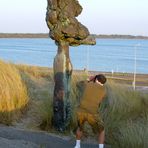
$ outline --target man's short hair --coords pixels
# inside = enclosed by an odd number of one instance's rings
[[[94,83],[97,79],[100,83],[105,84],[107,80],[105,76],[103,74],[99,74],[95,76],[94,81]]]

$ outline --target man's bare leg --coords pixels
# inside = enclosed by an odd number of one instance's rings
[[[103,148],[104,147],[105,135],[105,130],[101,130],[103,131],[99,132],[98,138],[99,148]]]
[[[83,133],[81,129],[79,128],[81,127],[78,127],[76,133],[76,144],[74,148],[80,148],[81,136],[82,138]]]

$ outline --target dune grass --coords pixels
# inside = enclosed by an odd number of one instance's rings
[[[17,120],[20,116],[21,115],[23,110],[27,105],[29,100],[28,99],[27,90],[22,80],[18,70],[16,68],[13,64],[9,64],[2,61],[0,61],[0,123],[8,124],[8,125],[12,123],[12,121]]]
[[[115,148],[119,148],[117,147],[124,148],[126,147],[131,148],[144,148],[148,147],[147,139],[148,131],[148,97],[147,95],[140,92],[134,91],[131,89],[112,82],[108,82],[107,89],[107,96],[103,103],[102,104],[100,109],[105,124],[106,136],[106,142],[113,146]]]
[[[104,121],[105,125],[106,136],[106,140],[105,142],[115,148],[147,148],[148,146],[147,140],[148,130],[148,97],[147,95],[137,91],[133,91],[132,88],[130,88],[120,85],[109,80],[106,86],[107,91],[107,95],[100,108],[101,115]],[[71,131],[75,126],[77,122],[76,119],[76,111],[80,100],[82,89],[81,85],[83,85],[82,81],[86,79],[86,75],[85,73],[81,75],[79,74],[73,74],[72,83],[71,97],[72,101],[72,114],[70,127]],[[42,107],[42,111],[44,107],[44,122],[46,118],[46,120],[48,124],[49,125],[47,129],[50,128],[51,122],[50,122],[52,117],[51,110],[52,105],[51,101],[52,99],[52,95],[47,104]],[[47,105],[48,103],[50,107],[51,108],[48,108]],[[92,135],[91,133],[86,131],[88,134]],[[46,123],[43,125],[47,127]],[[80,85],[79,87],[78,85],[78,81]],[[98,137],[96,136],[96,134],[94,138]]]
[[[106,134],[106,138],[105,142],[110,145],[114,148],[148,148],[148,141],[147,143],[148,136],[148,95],[138,91],[133,91],[132,88],[126,85],[120,85],[109,79],[106,85],[107,95],[105,99],[102,103],[100,107],[100,113],[104,121]],[[27,66],[18,65],[16,66],[20,73],[22,78],[24,81],[28,91],[30,98],[36,102],[38,102],[34,111],[37,118],[35,121],[37,126],[40,126],[42,129],[50,131],[52,130],[52,121],[51,123],[53,113],[52,112],[53,87],[54,86],[53,77],[53,73],[48,69],[41,68],[37,67],[31,68],[33,67]],[[70,125],[70,129],[73,130],[77,122],[76,119],[76,111],[82,94],[83,88],[83,80],[86,80],[87,74],[83,73],[76,72],[78,73],[73,73],[72,80],[71,98],[72,104],[72,113]],[[9,72],[4,75],[1,70],[1,75],[0,79],[1,81],[3,74],[5,77],[9,74],[9,81],[14,79],[14,72]],[[11,86],[12,90],[18,90],[17,86],[13,85],[17,83],[15,79]],[[12,65],[10,66],[17,73],[18,73],[17,69]],[[4,88],[2,84],[5,82],[2,82],[0,86]],[[88,136],[93,134],[87,132]],[[98,136],[94,135],[93,139]],[[1,92],[5,89],[0,89]],[[86,131],[90,129],[85,128]],[[20,85],[24,88],[22,84]],[[8,96],[13,96],[12,94]],[[13,75],[13,78],[10,77]]]
[[[30,106],[29,115],[28,117],[31,121],[28,126],[29,127],[33,128],[38,129],[38,127],[42,129],[43,130],[47,130],[51,129],[52,125],[51,121],[52,119],[52,104],[54,83],[53,80],[53,73],[51,69],[47,68],[34,66],[22,65],[15,65],[19,71],[23,80],[24,80],[25,85],[26,85],[31,104]]]

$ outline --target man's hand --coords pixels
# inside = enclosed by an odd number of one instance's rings
[[[89,76],[91,77],[87,78],[88,83],[89,82],[94,80],[95,76]]]

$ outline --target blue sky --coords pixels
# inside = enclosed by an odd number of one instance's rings
[[[90,33],[101,34],[120,34],[141,35],[148,36],[148,0],[79,0],[79,1],[83,8],[83,12],[78,18],[80,22],[89,28]],[[47,1],[45,0],[0,0],[0,32],[3,33],[47,33],[48,29],[46,25],[45,18],[46,9]]]

